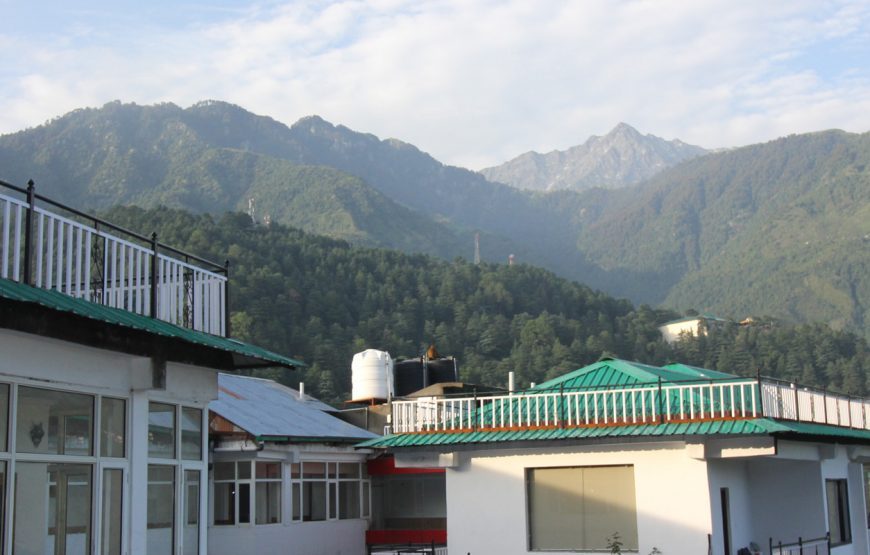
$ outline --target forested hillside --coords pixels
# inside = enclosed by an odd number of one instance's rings
[[[675,360],[745,374],[761,372],[859,393],[865,391],[865,369],[870,362],[866,340],[822,326],[792,327],[768,324],[748,329],[731,329],[711,337],[687,341],[673,348],[662,342],[656,325],[678,315],[615,299],[541,269],[523,265],[474,265],[461,260],[447,262],[421,255],[406,255],[393,251],[361,248],[279,225],[255,226],[245,214],[228,214],[219,218],[166,209],[116,208],[106,215],[111,221],[146,233],[158,229],[162,241],[211,258],[231,260],[232,324],[235,336],[305,360],[309,368],[296,373],[274,375],[289,384],[304,379],[309,390],[331,402],[346,400],[350,390],[350,363],[353,353],[366,348],[386,349],[395,357],[417,356],[433,341],[441,352],[459,357],[464,381],[504,386],[508,371],[514,370],[521,385],[545,379],[592,362],[605,353],[655,364]]]
[[[33,177],[42,193],[85,209],[131,204],[148,207],[162,205],[215,214],[246,208],[253,197],[258,219],[269,213],[271,220],[361,245],[427,253],[449,260],[457,256],[472,258],[474,232],[481,232],[481,255],[484,261],[505,261],[508,255],[621,298],[682,311],[691,308],[732,318],[766,314],[794,322],[820,322],[870,338],[870,133],[859,135],[835,131],[792,136],[767,143],[706,155],[677,165],[630,189],[530,192],[486,181],[481,174],[443,164],[412,145],[351,130],[316,117],[306,117],[289,126],[223,102],[203,102],[185,109],[169,104],[151,106],[111,103],[99,109],[78,110],[39,127],[0,137],[0,178],[20,184]]]

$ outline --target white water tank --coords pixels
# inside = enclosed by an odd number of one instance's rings
[[[367,401],[375,399],[386,399],[392,397],[393,391],[393,362],[388,352],[372,349],[368,349],[354,355],[352,362],[352,390],[351,401]]]

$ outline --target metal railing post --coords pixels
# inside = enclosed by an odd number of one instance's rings
[[[559,409],[557,414],[559,419],[559,428],[565,428],[564,419],[564,383],[560,383],[559,402]]]
[[[27,194],[27,200],[28,206],[25,217],[24,267],[23,278],[25,284],[29,285],[33,285],[32,274],[32,252],[33,248],[32,241],[32,232],[33,214],[35,206],[35,184],[32,179],[28,181]]]
[[[800,410],[799,403],[798,388],[798,384],[793,383],[794,390],[795,412],[795,419],[800,422]]]
[[[230,291],[229,282],[229,273],[230,261],[226,258],[224,266],[226,279],[224,283],[224,307],[225,328],[224,337],[231,337]]]
[[[662,378],[658,376],[658,399],[659,419],[660,423],[664,425],[665,419],[663,404],[663,399]]]
[[[473,390],[473,395],[474,401],[473,401],[472,424],[472,428],[475,433],[478,429],[477,421],[478,405],[477,388],[476,390],[476,386]]]
[[[759,367],[757,370],[757,375],[756,379],[757,381],[758,395],[758,399],[760,411],[759,410],[760,417],[765,417],[764,405],[764,401],[762,385],[762,381]]]
[[[157,233],[153,232],[151,236],[152,260],[151,264],[150,289],[150,316],[153,318],[157,318],[158,293],[158,263],[159,265],[158,248]]]

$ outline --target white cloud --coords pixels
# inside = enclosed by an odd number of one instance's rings
[[[28,127],[72,109],[118,99],[143,103],[171,100],[184,106],[205,98],[223,99],[288,123],[312,112],[352,128],[411,142],[445,162],[476,167],[497,163],[524,151],[569,147],[624,120],[650,133],[712,147],[737,145],[771,139],[781,135],[835,127],[858,131],[870,130],[870,71],[862,60],[870,56],[870,11],[866,2],[758,1],[540,1],[399,0],[319,2],[313,0],[253,5],[226,13],[226,19],[187,23],[181,27],[93,28],[88,21],[77,22],[70,30],[36,37],[0,35],[0,44],[15,43],[15,58],[6,47],[0,57],[1,132]],[[836,66],[818,66],[845,51]]]

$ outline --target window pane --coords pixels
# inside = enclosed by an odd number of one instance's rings
[[[251,478],[251,461],[243,461],[237,463],[237,476],[240,480],[244,479],[246,480]]]
[[[365,481],[361,483],[362,487],[362,517],[367,519],[370,515],[370,496],[371,494],[370,489],[371,485],[369,481]]]
[[[216,462],[213,468],[214,480],[231,480],[235,479],[235,462]]]
[[[5,515],[6,481],[6,461],[0,461],[0,542],[5,536]]]
[[[333,479],[337,478],[336,477],[336,470],[337,464],[335,463],[328,463],[328,478]]]
[[[303,482],[303,520],[308,521],[321,521],[326,519],[326,481],[313,481],[311,482]]]
[[[19,462],[16,466],[16,509],[14,519],[13,554],[52,553],[62,545],[66,555],[85,555],[90,553],[91,539],[91,465],[32,463]],[[65,511],[58,511],[58,507],[65,507]],[[37,519],[33,515],[44,515]]]
[[[101,551],[103,555],[121,555],[121,545],[123,485],[123,471],[119,469],[104,469],[102,487],[102,514]]]
[[[344,479],[354,479],[359,478],[359,463],[339,463],[339,478]]]
[[[591,550],[605,550],[608,539],[617,530],[626,549],[634,550],[638,547],[633,466],[614,467],[591,467],[532,469],[528,470],[528,509],[532,549]]]
[[[197,555],[199,551],[199,526],[200,472],[195,470],[186,470],[184,473],[185,480],[184,495],[184,511],[185,517],[183,531],[183,551],[184,555]]]
[[[256,462],[256,479],[281,479],[281,463],[275,462]]]
[[[176,432],[175,405],[151,402],[149,405],[149,457],[160,458],[175,458],[175,442]]]
[[[329,486],[329,518],[333,519],[337,518],[337,490],[336,483],[330,481]]]
[[[271,524],[281,522],[281,482],[258,482],[256,485],[256,524]]]
[[[239,495],[238,504],[238,523],[250,523],[250,483],[240,483],[238,486]]]
[[[101,411],[100,415],[101,423],[101,448],[100,446],[101,456],[108,457],[125,457],[126,404],[125,400],[103,397],[101,401]]]
[[[235,524],[235,482],[214,483],[213,513],[215,525],[231,525]]]
[[[300,463],[291,463],[290,468],[291,475],[291,479],[298,479],[300,476]],[[870,501],[867,502],[870,503]]]
[[[840,479],[835,480],[826,480],[826,493],[828,512],[828,522],[831,538],[831,545],[839,545],[851,543],[851,530],[848,503],[847,486],[846,480]]]
[[[300,483],[292,483],[292,518],[294,521],[298,521],[302,519],[302,501],[301,497],[302,493],[302,488]]]
[[[174,530],[175,468],[171,466],[149,465],[148,470],[147,530],[147,555],[172,555],[174,551]]]
[[[40,453],[82,455],[91,455],[93,411],[93,397],[88,395],[34,388],[22,386],[18,388],[17,433],[16,451],[27,453]]]
[[[188,407],[182,407],[182,458],[189,460],[202,460],[202,410]]]
[[[325,479],[325,463],[311,462],[304,462],[303,465],[303,478],[308,479]]]
[[[340,519],[354,519],[360,517],[360,482],[356,481],[344,481],[339,483],[340,513]]]
[[[7,445],[8,415],[9,409],[9,384],[0,384],[0,451],[7,451]]]

